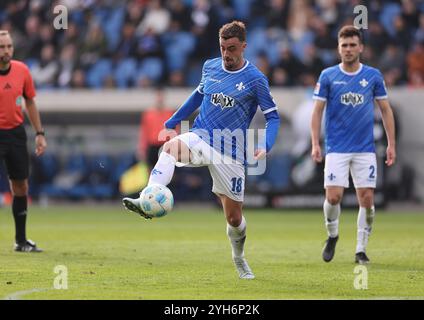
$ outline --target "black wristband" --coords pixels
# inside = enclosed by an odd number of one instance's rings
[[[38,131],[37,133],[36,131],[36,136],[40,135],[45,136],[45,132],[43,131]]]

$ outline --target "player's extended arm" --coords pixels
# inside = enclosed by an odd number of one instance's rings
[[[272,111],[264,115],[266,120],[265,129],[266,129],[265,138],[265,143],[259,145],[257,150],[255,150],[254,157],[255,160],[263,159],[266,155],[272,148],[278,135],[278,131],[280,124],[280,117],[277,111]]]
[[[319,100],[315,100],[314,107],[311,120],[311,138],[312,148],[311,155],[312,159],[316,162],[322,162],[322,154],[320,144],[320,140],[321,124],[323,112],[326,104],[326,101]]]
[[[387,158],[385,162],[388,166],[394,165],[396,158],[396,152],[395,129],[395,122],[393,112],[389,103],[387,99],[378,99],[377,102],[380,108],[382,116],[383,123],[385,130],[387,138],[388,144],[387,148],[386,153]]]
[[[177,111],[176,111],[170,119],[165,122],[165,127],[168,129],[174,129],[181,121],[185,119],[193,113],[201,104],[203,100],[203,94],[202,94],[196,89]]]
[[[40,116],[37,108],[36,107],[34,99],[25,99],[28,117],[33,127],[36,132],[43,132],[43,128],[41,122]],[[45,135],[36,135],[35,140],[36,149],[35,151],[37,156],[43,154],[47,146],[46,140],[44,136]]]
[[[266,122],[265,126],[266,132],[266,152],[269,152],[274,144],[278,135],[278,132],[280,124],[280,117],[278,112],[277,111],[273,111],[266,114],[265,115]]]

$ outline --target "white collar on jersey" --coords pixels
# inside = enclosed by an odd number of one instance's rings
[[[352,75],[357,75],[362,69],[363,68],[363,64],[361,62],[359,68],[354,72],[349,72],[345,71],[342,67],[342,63],[340,63],[339,66],[340,71],[347,75],[354,76]]]
[[[248,66],[249,62],[246,58],[245,61],[245,63],[243,67],[241,69],[233,71],[228,70],[225,68],[223,60],[221,58],[222,63],[220,64],[222,64],[222,68],[225,72],[232,73],[238,73],[242,71]]]

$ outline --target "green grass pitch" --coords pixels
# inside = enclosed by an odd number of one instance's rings
[[[252,299],[424,299],[424,214],[419,212],[397,213],[378,211],[367,252],[372,262],[367,268],[368,290],[354,289],[355,276],[353,259],[356,241],[356,212],[346,210],[341,213],[340,238],[334,260],[325,264],[321,259],[321,251],[326,236],[321,211],[244,210],[249,227],[245,251],[249,263],[256,276],[255,280],[239,280],[232,263],[230,245],[226,235],[224,215],[217,209],[200,210],[178,208],[164,218],[148,221],[124,210],[122,206],[72,206],[30,207],[27,235],[46,251],[39,254],[16,253],[12,250],[14,230],[10,207],[0,209],[0,299],[209,299],[247,300]],[[54,280],[58,275],[53,271],[56,265],[65,265],[68,272],[68,289],[54,289]]]

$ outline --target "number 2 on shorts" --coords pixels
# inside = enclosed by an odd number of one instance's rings
[[[375,167],[376,166],[372,165],[368,168],[370,169],[370,173],[369,178],[371,179],[375,179]]]

